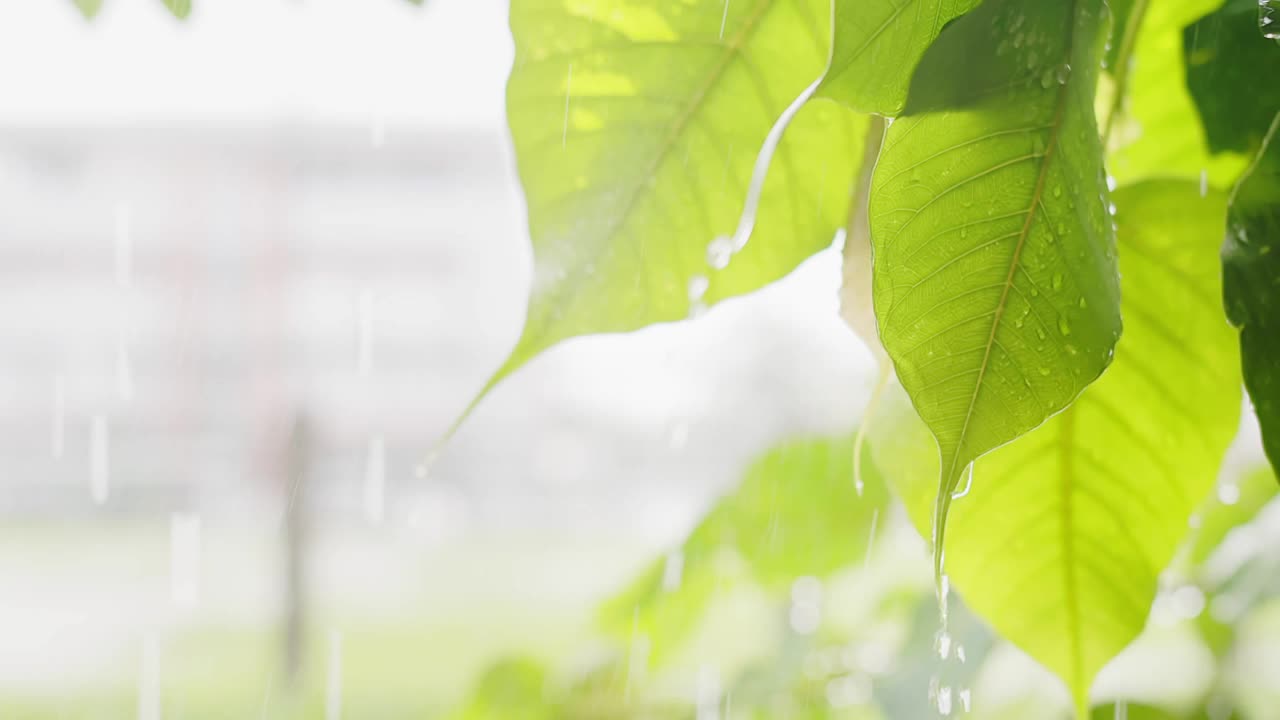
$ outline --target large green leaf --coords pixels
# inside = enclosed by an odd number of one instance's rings
[[[104,0],[72,0],[73,3],[87,20],[92,20],[100,11]]]
[[[517,52],[507,91],[508,112],[536,260],[524,334],[485,390],[538,353],[567,338],[592,333],[632,331],[652,323],[682,319],[724,298],[752,291],[785,275],[807,256],[829,245],[835,230],[843,224],[866,121],[832,101],[809,102],[796,115],[769,163],[749,243],[742,220],[749,179],[774,122],[824,73],[829,54],[830,0],[763,0],[668,2],[557,0],[513,0],[510,18]]]
[[[830,67],[818,94],[833,98],[859,111],[895,116],[904,108],[909,84],[917,63],[946,23],[978,6],[978,0],[836,0],[834,40]]]
[[[1255,0],[1230,0],[1223,7],[1186,28],[1183,37],[1188,87],[1201,117],[1210,149],[1214,152],[1231,151],[1250,153],[1255,152],[1275,115],[1280,110],[1280,44],[1259,32],[1259,3]]]
[[[1228,233],[1222,248],[1225,305],[1230,322],[1239,327],[1244,379],[1262,430],[1264,446],[1272,465],[1280,476],[1280,139],[1276,138],[1280,117],[1277,113],[1255,162],[1234,190],[1231,201]]]
[[[1116,194],[1126,330],[1109,371],[1072,405],[1017,442],[987,454],[975,464],[971,493],[953,506],[945,569],[971,608],[991,622],[996,630],[1064,679],[1083,718],[1093,675],[1142,630],[1162,572],[1188,529],[1188,518],[1213,484],[1223,453],[1236,432],[1240,401],[1237,354],[1219,307],[1220,281],[1215,267],[1216,237],[1224,220],[1224,199],[1219,192],[1201,196],[1195,182],[1162,181],[1125,188]],[[895,479],[913,520],[922,531],[928,527],[936,457],[920,448],[925,429],[886,421],[873,431],[872,450],[876,457],[910,458],[915,468]]]
[[[1220,5],[1223,0],[1146,0],[1140,3],[1141,14],[1134,29],[1133,42],[1126,45],[1123,35],[1115,42],[1111,68],[1121,86],[1114,90],[1119,94],[1104,121],[1109,130],[1107,168],[1120,184],[1127,184],[1143,179],[1176,177],[1199,180],[1223,188],[1229,187],[1246,163],[1242,155],[1230,154],[1211,155],[1198,114],[1187,87],[1187,75],[1183,55],[1183,28]]]
[[[968,465],[980,455],[1022,435],[1068,405],[1107,366],[1120,331],[1118,287],[1093,99],[1107,18],[1100,0],[1046,3],[1039,0],[991,0],[946,28],[920,64],[908,108],[928,111],[892,123],[873,179],[870,214],[875,259],[874,300],[881,337],[903,385],[941,448],[942,468],[934,530],[935,556],[940,563],[948,504]]]
[[[740,487],[720,502],[692,532],[678,552],[653,564],[632,584],[602,608],[604,623],[620,635],[641,632],[652,642],[654,660],[677,648],[704,614],[718,589],[746,574],[770,590],[781,591],[801,576],[824,577],[842,568],[862,561],[875,533],[884,526],[879,519],[890,503],[886,486],[874,468],[864,460],[862,493],[854,487],[851,438],[790,441],[760,457],[748,470]]]

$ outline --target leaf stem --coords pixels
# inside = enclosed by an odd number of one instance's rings
[[[1120,114],[1128,84],[1133,50],[1149,4],[1149,0],[1135,0],[1126,23],[1120,45],[1117,49],[1116,64],[1114,74],[1115,79],[1114,92],[1101,139],[1104,152],[1106,151],[1116,118]]]

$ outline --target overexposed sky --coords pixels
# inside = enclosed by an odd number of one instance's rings
[[[85,22],[70,0],[0,1],[0,67],[6,68],[4,88],[0,95],[0,126],[64,126],[118,124],[198,126],[271,124],[278,122],[359,125],[378,121],[429,128],[502,127],[503,90],[512,55],[504,0],[430,0],[421,8],[402,0],[195,0],[193,13],[185,24],[172,18],[159,0],[104,0],[103,10],[92,23]]]

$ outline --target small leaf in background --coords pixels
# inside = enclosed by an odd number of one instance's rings
[[[1238,480],[1224,481],[1224,490],[1207,499],[1197,514],[1197,526],[1188,541],[1184,560],[1191,576],[1203,576],[1205,563],[1231,531],[1250,522],[1265,505],[1276,497],[1277,487],[1270,470],[1262,469],[1246,474]]]
[[[1232,194],[1227,235],[1221,251],[1224,277],[1224,297],[1228,319],[1239,328],[1244,380],[1261,427],[1264,447],[1270,462],[1280,476],[1280,140],[1277,136],[1280,120],[1279,112],[1273,119],[1270,130],[1254,164],[1241,180]]]
[[[1141,0],[1129,0],[1117,8],[1119,15],[1107,66],[1115,81],[1111,106],[1105,111],[1103,123],[1109,136],[1107,168],[1121,186],[1144,179],[1176,177],[1203,182],[1226,190],[1248,162],[1243,155],[1228,153],[1211,155],[1199,117],[1186,83],[1187,72],[1183,57],[1183,28],[1221,4],[1221,0]],[[1138,20],[1131,42],[1127,42],[1125,33],[1133,19]],[[1140,11],[1136,17],[1130,12],[1135,7]]]
[[[184,20],[188,18],[192,9],[192,0],[161,0],[163,3],[176,18]]]
[[[72,0],[73,3],[87,20],[92,20],[100,11],[103,4],[103,0]]]
[[[500,660],[484,672],[471,694],[469,701],[451,715],[449,720],[554,720],[561,717],[553,703],[548,700],[549,693],[547,671],[537,660],[521,657],[513,657]]]
[[[1202,120],[1210,150],[1216,153],[1230,151],[1253,154],[1257,149],[1275,114],[1280,111],[1280,56],[1280,43],[1262,36],[1258,28],[1259,6],[1257,0],[1230,0],[1222,8],[1187,27],[1182,33],[1188,86]]]
[[[640,579],[606,604],[602,612],[604,624],[624,639],[635,631],[644,634],[651,644],[650,658],[657,661],[676,649],[702,617],[719,589],[747,576],[774,592],[786,592],[796,578],[807,576],[822,578],[844,567],[862,563],[874,534],[884,527],[890,499],[884,481],[868,462],[863,467],[864,487],[860,496],[853,485],[852,438],[790,441],[764,455],[749,468],[740,487],[717,504],[676,553],[655,562]]]
[[[917,63],[946,23],[977,6],[979,0],[837,0],[835,8],[834,46],[830,67],[818,94],[837,100],[858,111],[891,116],[897,115],[905,105],[908,87]]]
[[[892,123],[873,179],[870,212],[875,261],[874,299],[881,339],[912,402],[936,438],[943,458],[934,527],[935,557],[940,562],[948,505],[968,465],[982,454],[1022,435],[1068,405],[1107,365],[1120,332],[1119,301],[1111,220],[1107,213],[1101,149],[1094,118],[1093,99],[1106,19],[1102,2],[1046,3],[1036,0],[991,0],[948,26],[918,67],[907,111],[922,111]]]
[[[1081,715],[1094,674],[1142,631],[1157,588],[1157,578],[1188,531],[1188,519],[1213,485],[1223,454],[1236,432],[1240,403],[1237,355],[1219,306],[1220,279],[1214,265],[1216,235],[1224,220],[1224,197],[1212,192],[1201,198],[1196,182],[1165,181],[1139,184],[1116,193],[1126,329],[1110,369],[1072,405],[1021,439],[986,455],[975,464],[972,493],[954,503],[946,570],[968,605],[999,632],[1067,682]],[[902,425],[903,408],[894,423],[881,419],[871,443],[877,462],[916,455],[914,472],[893,475],[917,528],[928,528],[937,458],[922,444],[923,426]]]
[[[704,0],[688,3],[583,3],[570,0],[516,0],[509,11],[517,54],[507,91],[508,114],[527,206],[535,260],[531,296],[523,335],[485,390],[538,353],[567,338],[586,334],[631,331],[654,323],[684,319],[725,298],[752,291],[785,275],[803,260],[827,246],[846,219],[850,185],[859,161],[865,119],[831,101],[809,102],[793,120],[771,159],[749,242],[738,249],[734,241],[757,156],[775,122],[799,94],[823,73],[828,59],[830,8],[828,0]]]

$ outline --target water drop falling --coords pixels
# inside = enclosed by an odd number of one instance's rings
[[[1207,169],[1201,169],[1199,177],[1199,193],[1202,198],[1207,196],[1208,190],[1208,178]]]
[[[328,668],[325,699],[326,715],[326,720],[341,720],[342,712],[342,663],[343,657],[342,644],[343,640],[341,632],[337,630],[330,630]]]
[[[800,110],[817,91],[826,75],[825,70],[791,102],[774,123],[757,154],[740,219],[732,238],[732,246],[735,252],[740,251],[746,244],[754,228],[759,204],[768,170],[777,147],[786,129]]]
[[[1219,485],[1217,489],[1217,496],[1219,501],[1225,505],[1235,505],[1240,500],[1240,487],[1234,482],[1224,482]]]
[[[679,589],[682,581],[684,562],[684,556],[682,550],[676,549],[667,553],[665,561],[662,579],[662,589],[666,592],[673,592]]]
[[[53,404],[51,435],[51,451],[54,459],[61,459],[65,452],[66,400],[66,388],[65,377],[61,374],[57,374],[54,379]]]
[[[971,709],[971,689],[966,688],[959,691],[959,699],[963,713],[969,713]]]
[[[90,431],[90,493],[93,500],[96,504],[101,505],[107,500],[109,488],[109,446],[108,429],[106,417],[102,415],[94,415],[91,420]]]
[[[370,439],[366,458],[365,473],[363,491],[363,506],[365,516],[369,523],[377,525],[383,521],[385,510],[385,441],[382,435],[376,435]]]
[[[879,510],[878,508],[873,511],[868,534],[867,544],[864,555],[864,568],[869,564],[876,536],[878,522]]]
[[[171,598],[175,606],[184,610],[190,610],[196,608],[199,602],[201,570],[201,518],[199,514],[175,512],[171,514],[170,533],[170,580]]]
[[[1114,708],[1114,720],[1127,720],[1128,716],[1127,707],[1127,703],[1124,701],[1116,701]]]
[[[143,636],[138,691],[138,709],[137,716],[138,720],[161,720],[160,652],[158,642],[155,636],[151,634]]]
[[[731,237],[721,235],[711,241],[707,248],[707,263],[712,269],[721,270],[728,266],[733,254],[733,246]]]
[[[966,476],[966,480],[963,488],[958,491],[953,492],[951,496],[953,500],[960,499],[968,495],[971,489],[973,481],[974,467],[971,462],[967,469]]]
[[[1117,187],[1117,181],[1115,177],[1108,174],[1105,179],[1106,185],[1109,191],[1115,191]]]
[[[944,686],[938,689],[937,698],[937,708],[940,715],[949,716],[952,711],[952,690],[950,686]]]
[[[567,133],[569,122],[570,101],[573,64],[568,63],[565,87],[565,96],[563,120],[562,131],[562,150],[567,146]]]
[[[949,633],[944,630],[940,630],[935,637],[935,649],[940,659],[945,660],[950,657],[953,642]]]
[[[719,31],[719,39],[723,40],[728,11],[729,10],[730,0],[724,0],[722,15],[722,18]]]
[[[1280,4],[1275,0],[1258,0],[1258,22],[1259,30],[1266,39],[1280,40]]]

